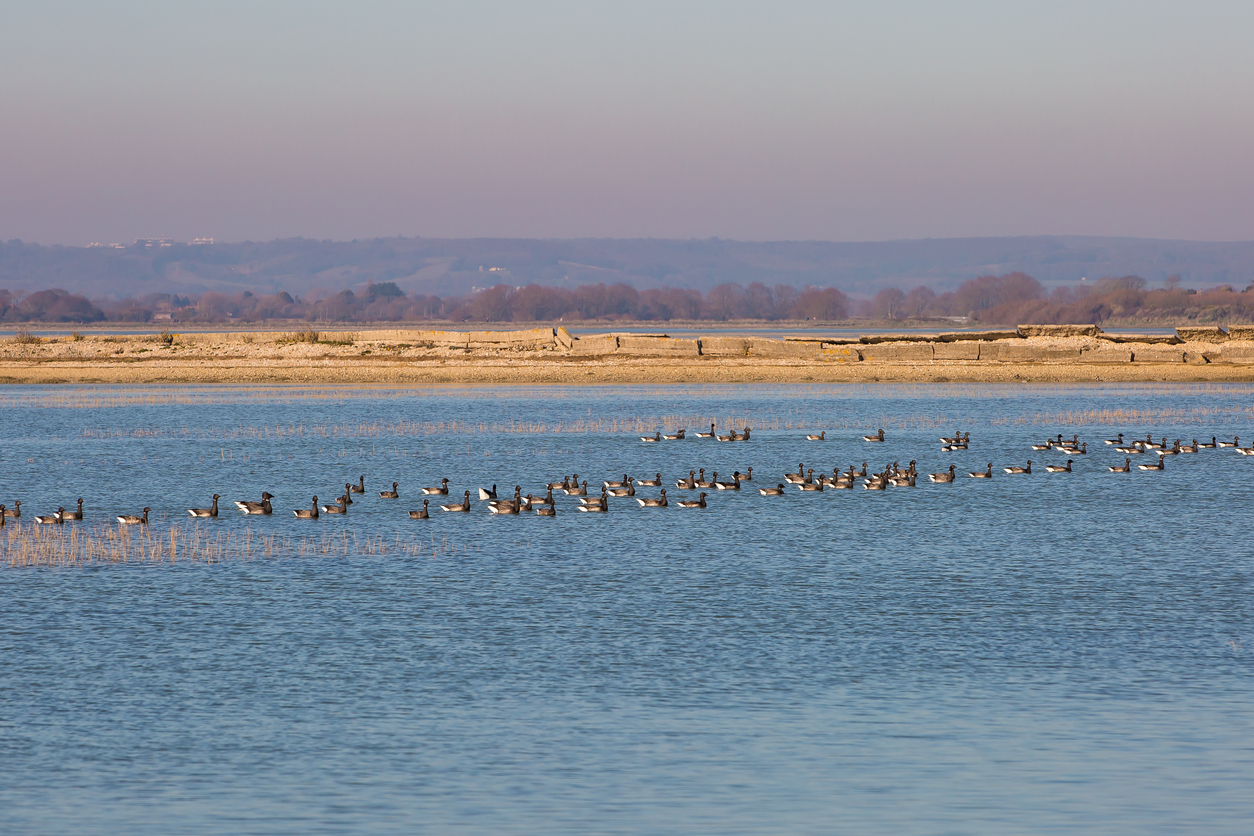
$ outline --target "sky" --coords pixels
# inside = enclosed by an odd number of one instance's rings
[[[240,241],[300,236],[341,240],[398,235],[432,237],[637,237],[844,241],[1058,234],[1217,240],[1254,240],[1254,2],[786,2],[318,2],[48,2],[0,5],[0,238],[69,245],[163,236]]]

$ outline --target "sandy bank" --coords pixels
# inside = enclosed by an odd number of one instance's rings
[[[779,340],[721,335],[695,339],[609,334],[574,338],[560,329],[535,329],[519,332],[436,332],[401,329],[326,335],[339,342],[314,342],[279,333],[192,334],[175,336],[169,345],[156,336],[89,336],[28,343],[0,342],[0,381],[13,383],[297,383],[420,385],[449,384],[602,384],[852,382],[1014,382],[1254,381],[1254,334],[1208,330],[1181,333],[1174,337],[1106,337],[1091,326],[1023,326],[1020,330],[949,335],[877,335],[855,341]]]

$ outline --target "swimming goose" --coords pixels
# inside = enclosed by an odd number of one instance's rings
[[[580,512],[599,513],[608,513],[608,502],[604,492],[601,497],[589,504],[584,504],[577,507]]]
[[[533,509],[533,502],[534,500],[532,495],[528,494],[523,500],[520,507],[520,513],[530,513]]]
[[[347,515],[347,503],[343,501],[346,498],[342,496],[337,500],[336,504],[321,506],[322,513],[330,514]]]
[[[752,466],[747,468],[747,472],[741,476],[741,481],[746,482],[753,481],[752,473],[753,469]]]
[[[37,524],[62,524],[64,521],[64,508],[60,507],[58,512],[52,515],[38,515],[33,518]],[[118,519],[121,520],[120,516]]]
[[[363,494],[365,493],[364,480],[364,474],[359,477],[359,484],[355,486],[351,486],[348,493],[356,493]]]
[[[142,516],[128,515],[120,515],[115,518],[119,524],[148,524],[148,516],[151,509],[148,507],[144,507]]]
[[[886,489],[886,480],[882,480],[877,477],[866,480],[864,483],[864,489],[869,490],[875,490],[882,491]]]
[[[624,474],[622,480],[616,481],[603,481],[603,486],[610,488],[619,488],[626,487],[629,482],[629,478],[627,474]]]
[[[1126,455],[1135,454],[1141,454],[1145,451],[1139,446],[1139,441],[1130,446],[1115,447],[1116,451]]]
[[[686,429],[678,429],[675,434],[671,435],[662,435],[663,440],[683,440],[685,437]]]
[[[778,484],[775,488],[765,487],[759,489],[760,495],[767,496],[778,496],[783,495],[785,491],[783,484]]]
[[[1119,433],[1117,439],[1109,439],[1105,440],[1105,444],[1109,445],[1113,445],[1122,446],[1124,443],[1123,433]]]
[[[1061,449],[1064,454],[1071,455],[1087,455],[1087,442],[1083,442],[1079,447],[1069,446],[1063,446]]]
[[[419,510],[409,510],[409,517],[412,519],[429,519],[429,513],[428,507],[430,499],[423,499],[423,508]]]
[[[422,493],[425,495],[449,495],[448,484],[449,480],[447,478],[443,478],[439,487],[422,488]]]
[[[706,500],[707,494],[702,492],[697,500],[684,500],[677,502],[677,506],[681,508],[706,508],[707,506]]]
[[[78,498],[77,503],[77,509],[74,511],[64,512],[62,515],[63,519],[68,520],[77,520],[81,521],[83,518],[83,509],[82,511],[83,502],[82,498]]]
[[[21,518],[21,512],[20,508],[21,504],[21,500],[14,500],[14,508],[6,508],[4,515],[11,518]]]
[[[736,435],[734,430],[724,435],[717,435],[716,437],[717,441],[726,442],[736,441]]]
[[[821,483],[809,481],[808,482],[798,483],[797,485],[798,489],[804,492],[821,492],[825,489]]]
[[[885,442],[885,433],[882,428],[878,430],[877,435],[871,436],[863,436],[861,440],[868,442]]]
[[[1200,446],[1197,439],[1193,439],[1192,444],[1183,446],[1179,448],[1178,452],[1182,453],[1197,454],[1200,450]]]
[[[820,433],[821,434],[815,435],[811,434],[806,436],[806,440],[811,441],[825,441],[825,430]]]
[[[194,517],[212,517],[216,518],[218,515],[218,504],[219,494],[214,494],[212,500],[211,508],[188,509],[189,514]]]
[[[742,433],[738,434],[734,431],[732,433],[732,441],[750,441],[751,429],[747,425]]]
[[[1254,446],[1250,447],[1241,447],[1239,446],[1235,448],[1235,452],[1242,455],[1254,455]]]
[[[521,500],[521,486],[516,486],[513,497],[507,500],[496,499],[488,501],[489,508],[493,508],[509,504],[511,505]]]
[[[695,435],[700,438],[712,438],[716,437],[715,428],[715,423],[711,423],[709,432],[699,432]]]
[[[1060,473],[1065,472],[1069,473],[1072,472],[1072,467],[1073,461],[1069,459],[1065,465],[1046,465],[1046,473]]]
[[[935,473],[929,475],[930,481],[937,483],[951,483],[955,481],[956,473],[956,466],[951,464],[947,472]]]
[[[315,495],[312,499],[312,505],[311,509],[298,509],[292,511],[297,519],[318,519],[319,515],[318,497]]]
[[[660,487],[662,483],[661,473],[656,473],[654,479],[637,479],[636,484],[640,486],[653,487]]]
[[[510,501],[489,506],[489,513],[500,515],[519,515],[522,509],[522,501],[520,496],[516,495],[514,499]]]
[[[1217,444],[1216,436],[1215,438],[1213,435],[1211,443],[1203,443],[1199,446],[1204,449],[1212,449],[1216,448]]]
[[[959,443],[962,439],[962,434],[960,431],[956,431],[954,436],[950,437],[939,437],[939,440],[944,444]]]
[[[640,437],[641,442],[660,442],[661,438],[661,434],[660,431],[655,433],[655,436],[651,437]]]
[[[535,499],[534,503],[538,505],[554,506],[554,502],[551,487],[546,491],[546,496],[542,499]]]
[[[1005,467],[1004,471],[1009,474],[1031,474],[1031,460],[1028,460],[1026,467],[1014,466]]]
[[[635,489],[634,480],[629,476],[627,488],[607,488],[609,495],[617,497],[635,497]]]
[[[1035,451],[1049,451],[1054,445],[1053,439],[1047,439],[1043,444],[1034,444],[1030,445],[1030,448]]]
[[[712,476],[709,480],[704,477],[704,469],[701,468],[699,477],[695,483],[696,488],[712,488],[717,478],[717,471],[713,472]]]
[[[1178,455],[1180,451],[1179,439],[1177,439],[1173,447],[1168,450],[1165,445],[1160,449],[1156,451],[1160,456]]]
[[[1122,467],[1118,466],[1108,466],[1108,471],[1116,473],[1126,473],[1131,471],[1130,460],[1126,458],[1125,463]]]
[[[784,474],[785,481],[789,483],[797,483],[804,482],[805,480],[806,469],[803,463],[799,463],[798,471],[795,473]]]
[[[234,501],[238,508],[246,514],[261,514],[268,515],[272,513],[272,506],[270,500],[275,497],[267,492],[263,492],[261,502],[249,501]]]
[[[1165,469],[1165,458],[1160,456],[1156,465],[1139,464],[1138,469],[1142,471],[1152,471],[1154,470],[1161,471]]]
[[[667,507],[668,503],[666,493],[666,489],[662,489],[660,493],[660,498],[656,499],[636,497],[637,501],[642,507]]]
[[[983,472],[969,472],[968,476],[972,478],[984,478],[991,479],[993,475],[992,465],[990,461],[987,466],[987,470]]]
[[[579,500],[581,505],[593,505],[600,504],[603,500],[607,500],[609,488],[602,487],[601,494],[599,497],[589,498],[583,498]]]
[[[380,491],[379,494],[381,498],[388,498],[395,499],[400,497],[397,489],[398,483],[393,481],[391,491]]]
[[[451,504],[443,504],[440,506],[443,511],[450,512],[459,512],[468,513],[470,510],[470,493],[467,489],[464,494],[464,498],[461,503]]]
[[[479,488],[478,493],[479,500],[482,501],[497,499],[497,486],[495,482],[491,489]]]
[[[547,487],[552,490],[562,490],[569,489],[571,485],[570,477],[564,477],[563,482],[559,483],[548,483]]]
[[[547,505],[541,505],[535,508],[536,514],[540,516],[556,517],[556,512],[555,507],[551,504]]]
[[[688,490],[692,490],[696,488],[696,471],[690,470],[689,476],[685,479],[682,478],[676,481],[675,485],[677,489]]]
[[[584,480],[581,486],[576,485],[576,486],[569,488],[564,491],[567,495],[574,496],[587,496],[587,480]]]
[[[725,481],[715,483],[715,487],[719,490],[732,490],[739,491],[741,488],[741,476],[739,471],[735,471],[733,474],[733,481],[729,482]]]
[[[843,490],[852,489],[856,486],[856,482],[851,478],[842,478],[833,482],[830,486],[832,489]]]

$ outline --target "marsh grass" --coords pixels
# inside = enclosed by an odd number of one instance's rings
[[[159,342],[165,346],[169,347],[172,346],[175,340],[175,335],[167,329],[163,329],[158,336]]]
[[[76,567],[112,564],[140,564],[213,563],[236,560],[330,557],[427,557],[470,553],[467,547],[447,538],[403,538],[399,533],[390,539],[382,535],[363,535],[344,530],[319,536],[255,535],[250,531],[210,532],[197,525],[186,527],[176,525],[164,530],[155,526],[129,528],[100,524],[90,528],[73,524],[51,528],[15,522],[0,530],[0,563],[13,567]]]
[[[14,339],[16,343],[24,345],[36,345],[42,343],[43,339],[38,336],[33,334],[27,327],[21,327],[17,329]]]

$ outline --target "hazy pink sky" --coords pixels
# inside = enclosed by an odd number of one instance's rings
[[[65,2],[6,4],[0,12],[0,238],[71,244],[161,235],[237,240],[297,236],[340,239],[381,236],[688,237],[845,240],[1056,233],[1231,240],[1254,239],[1254,5],[1248,2],[692,3],[254,3],[205,4]]]

